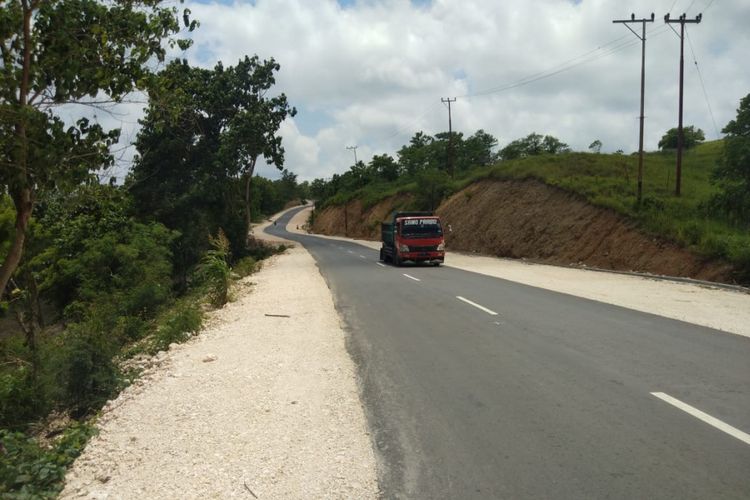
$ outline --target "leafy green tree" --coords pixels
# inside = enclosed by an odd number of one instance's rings
[[[329,183],[325,181],[325,179],[320,178],[316,178],[311,182],[310,187],[310,191],[311,197],[317,201],[321,201],[329,196]]]
[[[498,142],[495,137],[481,129],[480,129],[464,141],[461,148],[457,165],[459,168],[464,170],[475,167],[482,166],[486,166],[496,161],[496,156],[493,151],[497,146]]]
[[[63,312],[66,321],[82,321],[93,314],[95,308],[105,309],[114,317],[137,316],[145,319],[171,297],[171,254],[169,246],[175,235],[159,223],[139,223],[133,216],[130,199],[122,188],[94,184],[80,187],[68,194],[51,197],[40,205],[38,227],[34,234],[33,243],[43,249],[31,256],[27,265],[39,279],[41,292]]]
[[[545,136],[535,133],[531,133],[526,138],[514,140],[500,151],[499,156],[504,160],[509,160],[531,156],[545,154],[561,154],[571,151],[567,144],[563,143],[555,137],[547,135]]]
[[[274,214],[283,208],[284,202],[280,196],[278,184],[264,177],[256,176],[251,185],[251,191],[252,212],[258,218],[261,214],[268,215]]]
[[[221,155],[223,161],[227,161],[233,172],[242,175],[245,180],[245,190],[246,228],[248,235],[252,224],[250,186],[258,159],[261,155],[268,164],[276,166],[279,170],[283,169],[285,151],[282,145],[282,138],[277,134],[281,124],[285,119],[296,115],[296,109],[288,104],[286,95],[282,93],[271,98],[266,95],[275,83],[274,73],[280,69],[280,65],[273,59],[262,61],[256,56],[251,57],[246,56],[233,68],[229,68],[227,72],[229,76],[227,102],[233,112],[223,132]]]
[[[370,162],[370,167],[376,174],[380,178],[388,182],[395,181],[399,175],[399,165],[394,159],[394,158],[387,154],[381,155],[374,155]]]
[[[445,170],[432,169],[424,170],[417,174],[416,178],[417,184],[417,203],[421,209],[433,211],[448,192],[450,184],[450,178],[448,174]]]
[[[178,61],[169,64],[159,76],[159,84],[150,97],[149,106],[136,142],[139,153],[127,182],[143,216],[152,216],[169,227],[182,233],[175,249],[177,270],[183,278],[207,247],[209,234],[216,234],[220,227],[224,230],[237,256],[241,256],[252,219],[252,196],[251,185],[256,163],[260,155],[281,170],[284,157],[284,150],[277,132],[283,119],[294,114],[283,94],[270,98],[265,95],[274,83],[274,73],[280,68],[273,59],[261,62],[257,57],[242,59],[236,67],[224,68],[220,62],[211,70],[191,67],[186,63]]]
[[[413,175],[430,167],[431,160],[431,151],[429,146],[434,142],[434,138],[419,131],[410,140],[409,144],[402,147],[397,153],[402,170],[408,175]]]
[[[33,210],[42,191],[67,184],[76,185],[93,169],[108,165],[111,160],[108,148],[118,137],[118,131],[105,132],[100,126],[80,117],[72,127],[54,113],[59,105],[79,102],[96,103],[118,101],[129,91],[147,86],[149,74],[148,61],[165,59],[165,49],[161,42],[179,30],[176,7],[164,7],[156,0],[113,0],[105,2],[70,0],[47,1],[37,0],[0,0],[0,161],[6,166],[0,172],[0,185],[13,199],[16,215],[13,242],[0,268],[0,296],[4,292],[11,277],[21,260]],[[187,40],[170,40],[184,49],[190,45]],[[184,11],[184,20],[191,30],[196,26]]]
[[[593,153],[598,154],[601,152],[602,144],[601,140],[596,139],[598,140],[595,140],[590,144],[588,149]]]
[[[285,205],[288,202],[299,198],[297,179],[297,175],[285,169],[282,172],[282,177],[277,181],[279,193]]]
[[[704,141],[705,137],[704,133],[701,129],[697,129],[693,126],[683,127],[683,145],[685,149],[689,149]],[[678,145],[678,128],[671,128],[662,137],[658,144],[658,148],[661,150],[677,149]]]
[[[713,197],[710,203],[714,208],[729,215],[734,221],[744,225],[750,227],[750,94],[741,99],[736,118],[728,123],[722,131],[726,135],[724,139],[724,151],[712,175],[712,179],[722,191]]]

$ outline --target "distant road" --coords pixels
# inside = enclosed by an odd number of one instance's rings
[[[750,339],[656,316],[448,267],[395,267],[379,263],[377,251],[352,243],[289,233],[284,228],[296,210],[292,210],[265,231],[300,242],[315,258],[349,330],[348,347],[358,366],[369,421],[383,465],[379,472],[384,498],[453,499],[484,498],[681,498],[750,498]]]

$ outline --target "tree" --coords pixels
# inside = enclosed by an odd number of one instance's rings
[[[545,136],[535,133],[531,133],[527,137],[513,141],[500,151],[499,156],[504,160],[508,160],[543,154],[555,154],[568,153],[570,149],[567,144],[563,143],[555,137],[547,135]]]
[[[399,165],[391,156],[387,154],[376,155],[371,159],[370,166],[376,173],[378,177],[388,182],[395,181],[399,175]]]
[[[219,228],[223,228],[237,256],[244,250],[252,218],[252,194],[251,185],[257,160],[261,156],[279,169],[283,169],[284,149],[277,133],[282,121],[296,112],[288,103],[284,94],[270,98],[265,95],[274,83],[274,73],[280,67],[273,59],[261,61],[256,56],[243,58],[236,67],[225,68],[220,62],[212,70],[191,67],[184,61],[174,61],[160,74],[149,99],[149,106],[136,142],[139,153],[127,182],[143,216],[152,216],[170,228],[179,230],[182,234],[175,247],[176,269],[183,275],[207,247],[209,234],[217,234]]]
[[[13,241],[0,269],[0,296],[4,292],[21,259],[32,213],[41,192],[67,184],[77,184],[94,169],[106,166],[111,159],[108,147],[118,139],[118,131],[106,132],[99,126],[82,117],[70,126],[54,113],[60,105],[80,102],[95,103],[119,101],[127,92],[147,86],[150,73],[146,64],[153,59],[164,61],[165,49],[160,42],[178,31],[177,8],[161,7],[158,1],[111,0],[105,3],[74,0],[43,1],[39,0],[0,0],[0,118],[0,160],[4,166],[0,172],[1,188],[11,196],[16,212]],[[190,21],[187,9],[183,14],[186,25],[192,30],[197,24]],[[185,50],[191,44],[184,40],[170,40]]]
[[[428,168],[430,164],[430,150],[429,146],[434,142],[434,138],[419,131],[410,140],[410,144],[401,148],[397,153],[402,170],[409,175],[413,175]]]
[[[468,169],[473,167],[489,165],[496,160],[496,155],[492,152],[499,142],[495,137],[481,129],[463,141],[462,147],[459,153],[459,169]]]
[[[417,198],[416,203],[422,209],[433,211],[448,192],[450,188],[450,178],[445,170],[437,169],[429,169],[419,172],[416,177],[417,185]]]
[[[310,187],[310,195],[317,203],[328,197],[328,189],[329,183],[321,178],[316,178],[311,182]]]
[[[289,106],[285,93],[270,98],[265,95],[275,83],[274,73],[280,69],[280,65],[272,58],[261,62],[257,55],[250,58],[246,55],[236,67],[228,69],[229,79],[228,91],[230,99],[229,104],[236,111],[227,124],[228,129],[224,134],[222,149],[224,158],[245,180],[246,229],[249,235],[252,221],[250,193],[250,185],[258,159],[261,155],[267,162],[282,170],[284,162],[284,150],[281,137],[277,135],[279,128],[287,116],[292,117],[296,115],[296,109]]]
[[[300,198],[299,197],[297,179],[297,175],[285,169],[282,172],[282,177],[277,181],[279,193],[284,203]]]
[[[746,226],[750,226],[750,94],[741,99],[736,118],[728,123],[722,131],[726,135],[724,139],[724,150],[712,175],[713,182],[719,186],[721,192],[715,195],[708,204],[727,214],[735,221]]]
[[[595,140],[590,144],[588,149],[593,153],[598,154],[601,152],[602,144],[601,140],[596,139],[598,140]]]
[[[693,126],[683,127],[683,146],[685,150],[695,146],[705,140],[704,132],[701,129],[697,129]],[[661,150],[677,149],[678,145],[678,128],[671,128],[662,137],[658,144],[658,148]]]

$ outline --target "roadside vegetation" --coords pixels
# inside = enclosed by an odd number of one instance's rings
[[[572,152],[568,146],[554,137],[533,133],[526,137],[512,141],[498,150],[496,138],[481,130],[466,139],[458,132],[451,139],[446,132],[432,137],[419,132],[399,150],[395,159],[387,155],[375,156],[368,165],[360,162],[342,175],[335,175],[328,181],[317,179],[311,183],[311,192],[319,209],[360,199],[365,209],[386,198],[401,193],[410,193],[412,202],[406,209],[433,210],[448,196],[481,179],[535,179],[578,195],[594,205],[611,209],[631,219],[648,233],[677,243],[707,257],[725,260],[734,266],[736,281],[746,284],[750,282],[750,95],[741,100],[736,120],[732,120],[723,131],[726,135],[723,140],[704,142],[703,131],[687,126],[680,197],[675,196],[676,129],[666,131],[660,142],[660,151],[646,153],[644,160],[643,196],[641,203],[637,203],[638,154],[601,154],[601,141],[593,140],[588,152]]]
[[[138,375],[137,359],[166,349],[200,332],[205,314],[231,300],[235,281],[255,271],[260,260],[282,250],[248,238],[248,225],[282,209],[287,203],[309,197],[309,186],[284,168],[284,149],[277,133],[282,119],[295,113],[283,94],[270,95],[279,66],[275,61],[244,56],[235,66],[201,70],[175,60],[156,73],[149,68],[154,61],[164,61],[168,45],[187,50],[191,41],[179,36],[198,27],[188,12],[156,2],[2,2],[0,19],[4,63],[0,64],[0,284],[0,498],[54,498],[61,488],[65,472],[92,434],[91,418]],[[120,130],[105,130],[86,116],[102,102],[118,101],[135,89],[148,94],[148,104],[135,145],[137,153],[126,180],[110,178],[105,173],[115,162],[110,147],[117,142]],[[282,171],[278,180],[253,176],[255,161],[262,158]],[[74,121],[68,117],[77,108],[82,114]],[[65,120],[56,113],[66,104]],[[76,43],[70,44],[71,32],[78,33]]]

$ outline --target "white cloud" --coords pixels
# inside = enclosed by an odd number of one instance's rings
[[[622,25],[612,23],[613,19],[656,15],[655,23],[648,23],[646,66],[646,148],[654,150],[662,134],[677,123],[679,40],[663,21],[663,16],[674,3],[673,18],[687,8],[689,18],[705,9],[702,23],[687,28],[719,130],[735,115],[740,98],[750,92],[750,78],[744,62],[750,52],[749,5],[746,0],[673,0],[647,1],[585,0],[577,3],[560,0],[436,0],[423,7],[406,0],[361,0],[344,8],[332,0],[260,0],[250,3],[187,3],[201,26],[194,34],[195,46],[185,54],[192,63],[211,67],[219,60],[231,66],[246,54],[275,59],[282,65],[276,85],[302,113],[282,126],[287,166],[303,180],[324,177],[349,169],[354,159],[347,146],[356,145],[358,159],[368,161],[373,154],[393,153],[419,129],[431,134],[447,130],[447,111],[440,102],[440,97],[459,97],[453,105],[453,129],[469,135],[481,128],[499,138],[501,145],[533,131],[556,136],[576,149],[585,150],[594,139],[601,139],[605,151],[637,149],[640,71],[640,41]],[[688,41],[685,45],[685,123],[701,127],[710,139],[716,136]],[[484,90],[501,88],[533,75],[542,76],[555,69],[567,70],[534,82],[482,96],[467,96]],[[274,167],[258,169],[262,175],[278,175]]]

